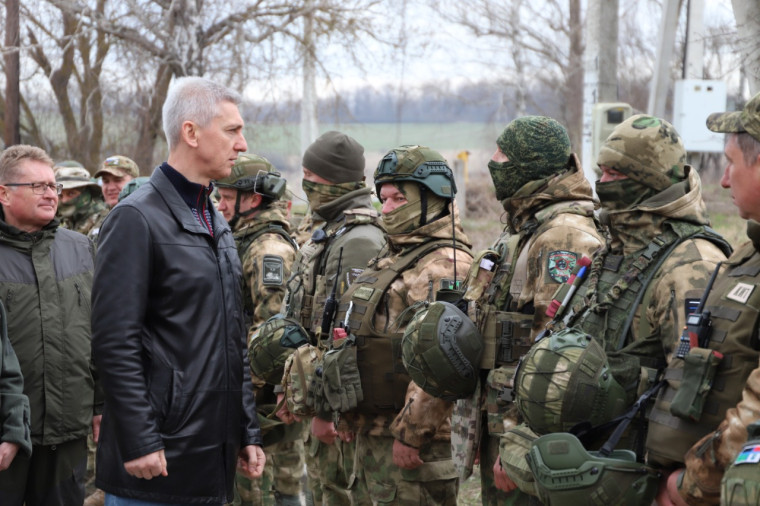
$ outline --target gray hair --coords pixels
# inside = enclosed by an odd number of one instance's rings
[[[747,132],[742,132],[740,133],[734,133],[736,140],[738,146],[742,153],[746,165],[750,165],[754,164],[760,154],[760,142]]]
[[[21,176],[20,166],[22,161],[29,160],[41,162],[53,168],[54,162],[44,150],[38,147],[29,145],[13,145],[4,150],[0,155],[0,184],[13,182]]]
[[[220,102],[231,102],[238,106],[242,100],[238,93],[224,86],[205,78],[199,77],[182,77],[176,79],[173,85],[169,90],[162,111],[164,131],[170,151],[179,144],[182,123],[189,120],[203,128],[207,126],[217,114],[217,107]]]

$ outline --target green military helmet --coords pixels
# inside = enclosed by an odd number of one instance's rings
[[[120,192],[118,196],[118,201],[121,201],[136,191],[142,185],[150,180],[150,178],[146,176],[142,176],[131,180],[127,182]]]
[[[602,452],[586,451],[578,438],[569,433],[561,432],[542,436],[534,441],[526,458],[535,479],[535,487],[541,502],[548,506],[562,506],[579,504],[605,506],[650,506],[658,490],[661,474],[651,466],[637,462],[635,452],[628,450],[614,450],[607,455]]]
[[[279,384],[282,378],[285,362],[295,349],[304,344],[308,343],[308,336],[303,328],[294,320],[278,314],[268,319],[253,336],[248,346],[251,371],[255,376],[273,385]]]
[[[600,148],[597,160],[598,165],[607,166],[624,174],[629,178],[647,187],[659,192],[685,179],[686,152],[682,139],[674,127],[668,121],[648,115],[641,114],[632,116],[616,126]]]
[[[416,145],[404,145],[389,151],[380,161],[374,174],[374,180],[377,194],[379,195],[381,186],[386,183],[407,182],[415,182],[424,186],[438,196],[449,199],[453,198],[457,191],[453,173],[442,155],[428,147]]]
[[[448,302],[437,301],[428,305],[417,313],[407,326],[402,341],[402,360],[410,376],[424,391],[433,396],[451,401],[467,397],[473,393],[477,384],[481,358],[483,351],[482,339],[473,322],[454,305]]]
[[[274,167],[266,158],[252,154],[240,154],[233,166],[230,176],[214,182],[218,187],[235,189],[241,191],[260,194],[272,200],[278,200],[284,195],[286,188],[286,180],[276,171]]]
[[[534,345],[521,361],[515,374],[516,405],[528,426],[539,435],[555,432],[568,431],[580,422],[588,422],[595,426],[606,422],[625,412],[628,405],[625,389],[613,378],[608,360],[603,348],[593,337],[574,328],[567,328],[542,339]]]

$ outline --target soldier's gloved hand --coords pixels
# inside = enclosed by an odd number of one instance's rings
[[[356,352],[353,336],[333,342],[333,349],[325,353],[323,374],[324,378],[324,395],[331,409],[338,412],[345,412],[356,408],[363,397],[357,361]]]

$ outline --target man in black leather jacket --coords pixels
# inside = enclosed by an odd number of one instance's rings
[[[210,203],[211,181],[227,177],[239,152],[247,150],[237,94],[202,77],[179,78],[170,90],[163,108],[164,127],[169,147],[169,160],[155,170],[149,182],[112,210],[101,229],[93,290],[93,353],[104,387],[106,399],[97,458],[96,485],[106,492],[106,504],[201,503],[220,505],[232,501],[235,467],[252,478],[259,476],[265,465],[246,355],[241,288],[242,271],[230,227]]]

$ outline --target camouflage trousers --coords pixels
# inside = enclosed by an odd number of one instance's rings
[[[236,475],[236,500],[232,503],[236,506],[275,506],[281,504],[283,496],[295,497],[300,505],[301,482],[304,472],[304,449],[302,439],[293,441],[274,444],[263,448],[267,458],[263,474],[260,478],[252,480],[238,473]]]
[[[356,505],[370,504],[377,505],[391,504],[405,506],[419,505],[453,506],[457,504],[458,481],[456,472],[451,456],[451,445],[449,441],[436,442],[419,452],[424,464],[413,470],[402,469],[394,464],[392,450],[394,438],[389,436],[373,436],[359,433],[356,440],[356,453],[355,466],[356,482],[352,490],[352,496]]]
[[[499,452],[500,440],[498,435],[490,435],[483,429],[480,446],[480,471],[482,504],[485,506],[500,506],[504,505],[513,506],[540,506],[542,503],[535,497],[525,493],[517,489],[511,492],[505,492],[495,487],[494,479],[493,467],[497,459],[499,459]]]
[[[352,503],[350,489],[354,481],[353,468],[356,442],[346,443],[337,438],[333,445],[327,445],[321,442],[316,437],[311,436],[307,458],[307,470],[310,474],[309,478],[310,487],[314,496],[314,504],[320,504],[326,506],[350,506],[357,503]],[[317,503],[317,493],[321,497]],[[309,460],[311,460],[311,469],[309,469]]]

